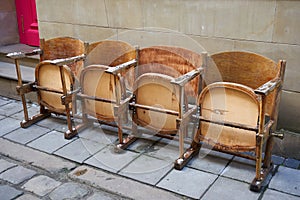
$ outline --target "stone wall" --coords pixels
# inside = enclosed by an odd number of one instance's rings
[[[0,46],[3,45],[18,43],[19,41],[19,36],[17,22],[15,5],[15,1],[13,0],[1,0],[0,4]]]
[[[181,46],[196,50],[204,49],[210,54],[227,50],[243,50],[256,52],[276,60],[281,59],[287,59],[287,67],[279,114],[278,128],[288,129],[300,133],[300,68],[300,1],[290,0],[53,0],[49,1],[37,0],[37,8],[40,34],[41,38],[50,38],[60,36],[72,36],[90,42],[106,39],[115,39],[124,40],[134,45],[144,46],[158,44],[169,44]]]

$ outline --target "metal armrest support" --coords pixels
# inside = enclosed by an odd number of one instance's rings
[[[198,68],[193,70],[171,81],[172,84],[177,84],[175,85],[183,86],[194,78],[200,74],[202,74],[204,70],[203,66]]]
[[[119,73],[119,72],[128,68],[132,66],[137,64],[137,60],[136,59],[132,59],[134,60],[131,60],[127,62],[126,62],[114,67],[111,67],[106,70],[105,71],[111,74],[115,75]]]
[[[276,88],[280,86],[282,82],[280,79],[275,79],[271,80],[261,86],[255,90],[255,92],[256,94],[267,95],[271,92]]]
[[[53,64],[61,66],[63,65],[67,65],[81,60],[85,59],[85,54],[82,54],[80,55],[68,58],[60,59],[51,60],[50,63]]]
[[[42,52],[42,50],[40,49],[35,49],[31,52],[15,52],[9,53],[5,56],[13,59],[18,59],[23,58],[27,56],[31,56],[41,54]]]

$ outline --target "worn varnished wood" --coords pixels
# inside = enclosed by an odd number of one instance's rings
[[[85,53],[85,46],[84,42],[78,39],[70,37],[56,37],[58,38],[53,38],[48,40],[42,39],[40,41],[40,47],[42,51],[42,53],[40,56],[40,60],[42,61],[46,60],[50,60],[66,58],[77,56]],[[69,64],[68,66],[75,75],[75,77],[79,77],[81,71],[83,67],[83,61],[77,61],[79,62]]]
[[[178,47],[166,46],[154,46],[150,47],[144,48],[139,51],[139,55],[138,76],[139,76],[145,73],[151,72],[163,74],[176,78],[202,66],[203,60],[201,54],[182,48]],[[192,95],[197,96],[198,90],[198,76],[186,86],[187,95]]]

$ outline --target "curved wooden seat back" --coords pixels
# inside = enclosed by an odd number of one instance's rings
[[[48,39],[50,40],[41,39],[40,43],[40,47],[43,51],[40,57],[40,61],[49,60],[59,59],[77,56],[85,53],[85,46],[84,42],[78,39],[70,37],[56,37],[58,38]],[[79,77],[81,71],[83,67],[83,61],[78,61],[78,62],[68,65],[68,66],[75,75],[75,77]]]
[[[122,41],[112,40],[102,40],[104,41],[95,42],[90,44],[87,48],[87,56],[85,60],[85,66],[87,66],[97,64],[113,67],[121,64],[127,62],[136,58],[136,51],[134,47],[128,43]],[[132,90],[134,79],[134,71],[132,67],[127,73],[126,71],[126,80],[124,80],[128,83],[126,85],[128,89]]]
[[[115,85],[115,76],[104,71],[109,67],[102,65],[90,65],[83,70],[80,78],[80,82],[82,89],[82,94],[89,96],[109,100],[113,102],[113,103],[110,102],[98,101],[91,99],[84,99],[84,103],[85,113],[86,113],[98,119],[108,121],[115,121],[114,112],[114,106],[117,100],[116,91],[120,98],[122,93],[121,88],[121,81],[117,76]]]
[[[145,73],[153,72],[167,75],[175,78],[186,73],[195,69],[201,66],[203,62],[203,59],[201,55],[197,53],[184,48],[168,46],[153,46],[151,47],[144,48],[139,51],[139,55],[138,76],[139,76]],[[198,94],[198,83],[199,79],[196,78],[190,82],[192,83],[186,85],[187,94],[194,96]],[[150,63],[152,65],[146,65]]]
[[[178,87],[174,86],[170,82],[173,78],[169,76],[163,74],[151,73],[145,73],[139,77],[136,81],[134,86],[135,104],[140,105],[148,106],[157,108],[162,109],[170,110],[174,112],[179,112],[180,105],[179,104],[179,91]],[[174,134],[177,129],[176,124],[176,120],[179,116],[169,114],[166,112],[160,112],[148,110],[137,106],[133,121],[137,124],[161,133],[166,134]]]
[[[259,102],[256,95],[251,88],[243,85],[224,82],[218,82],[208,85],[201,93],[198,100],[201,111],[201,115],[206,119],[221,122],[221,124],[218,124],[210,122],[200,121],[200,127],[197,134],[203,136],[205,141],[213,145],[217,145],[225,150],[238,151],[247,151],[255,149],[256,145],[256,131],[246,129],[223,125],[227,123],[240,124],[248,127],[257,128],[259,112]]]
[[[284,78],[279,76],[281,75],[280,70],[280,64],[275,62],[272,60],[263,56],[254,53],[248,52],[233,51],[231,52],[223,52],[211,55],[212,60],[209,61],[206,73],[205,78],[206,85],[216,82],[220,81],[236,83],[244,85],[249,87],[254,90],[261,86],[265,83],[275,78]],[[265,108],[266,114],[272,117],[275,109],[279,91],[275,89],[267,98]]]
[[[50,109],[50,110],[61,114],[65,112],[65,107],[61,102],[61,97],[63,94],[63,90],[60,71],[60,67],[56,65],[52,64],[48,61],[44,61],[39,63],[36,67],[35,71],[36,81],[38,87],[41,87],[46,88],[53,91],[46,91],[42,89],[38,89],[39,97],[39,102],[44,106],[45,106]],[[64,74],[67,91],[69,92],[72,90],[74,82],[75,79],[73,74],[68,66],[64,65],[63,68],[63,74]],[[72,104],[69,104],[70,108],[72,108]]]

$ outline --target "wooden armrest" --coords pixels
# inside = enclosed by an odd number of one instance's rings
[[[127,62],[126,62],[114,67],[111,67],[106,70],[105,71],[111,74],[115,75],[119,73],[119,72],[132,66],[136,64],[137,64],[137,60],[136,59],[132,59],[134,60],[131,60]]]
[[[5,56],[13,59],[18,59],[23,58],[27,56],[31,56],[41,54],[42,52],[42,50],[40,49],[35,49],[31,52],[15,52],[9,53]]]
[[[204,68],[203,67],[199,67],[199,68],[193,70],[171,81],[172,84],[177,84],[175,85],[183,86],[194,78],[200,74],[204,71]]]
[[[16,86],[16,90],[19,95],[22,95],[30,92],[35,91],[35,87],[34,87],[36,83],[34,82],[29,82],[31,83],[24,84],[20,86]]]
[[[82,55],[67,58],[61,59],[59,59],[51,60],[50,63],[53,64],[61,66],[63,65],[67,65],[78,61],[81,60],[85,59],[85,54],[80,54]]]
[[[73,96],[80,92],[81,90],[81,88],[78,88],[69,92],[65,95],[61,96],[61,101],[62,105],[66,105],[72,102],[72,100]]]
[[[271,80],[261,86],[255,90],[255,93],[264,95],[268,95],[271,92],[281,84],[281,80],[279,79],[274,79],[272,80]]]

